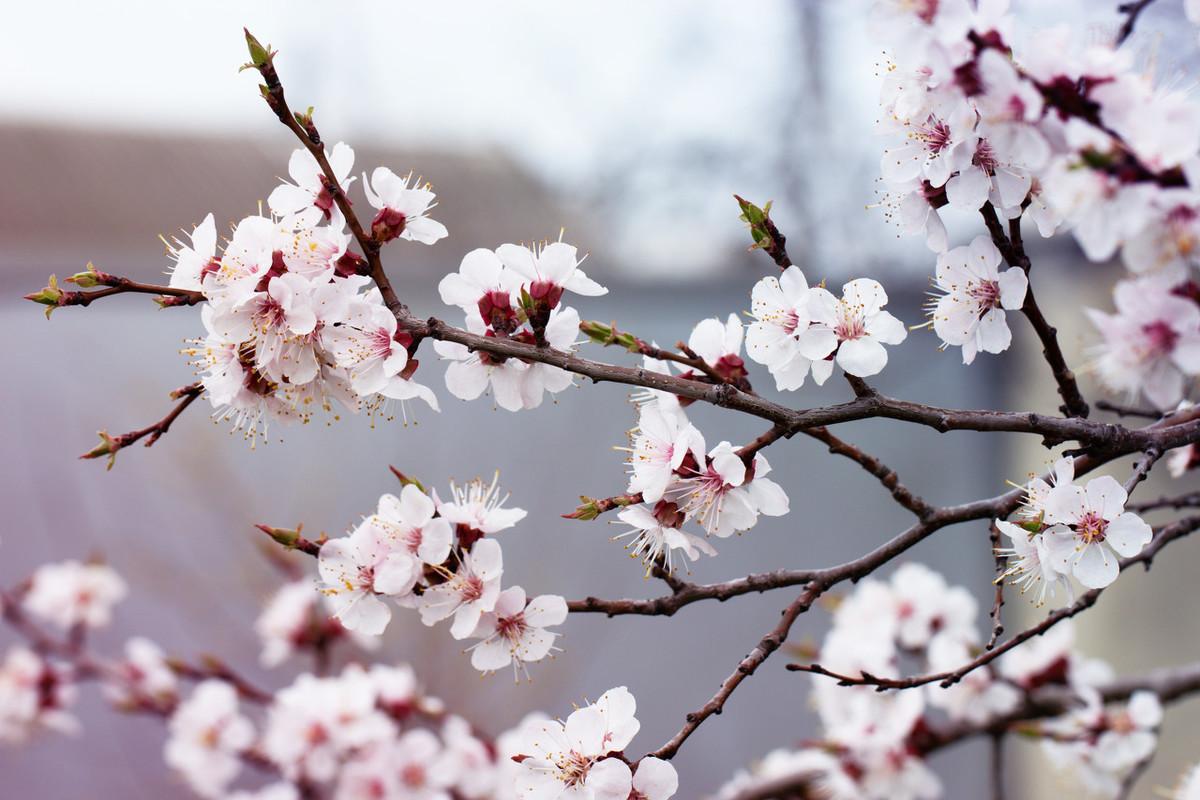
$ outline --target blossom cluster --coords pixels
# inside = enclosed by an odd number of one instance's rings
[[[888,358],[884,345],[899,345],[908,335],[903,323],[883,308],[888,300],[886,292],[876,280],[861,278],[845,283],[840,299],[822,286],[809,287],[800,268],[792,266],[785,269],[779,278],[767,277],[757,282],[752,292],[752,314],[755,320],[747,332],[747,350],[749,358],[769,368],[779,390],[794,390],[800,388],[810,372],[817,384],[823,384],[832,373],[834,362],[848,374],[861,378],[878,374],[886,366]]]
[[[905,232],[922,232],[938,257],[931,322],[945,346],[962,346],[964,362],[970,363],[978,352],[1001,353],[1012,339],[1003,312],[1021,308],[1028,283],[1020,262],[999,271],[1001,253],[982,236],[966,246],[952,248],[941,215],[946,208],[975,213],[982,209],[1015,226],[1027,215],[1043,236],[1070,229],[1089,260],[1106,261],[1118,252],[1131,275],[1114,287],[1115,313],[1089,312],[1102,338],[1094,365],[1100,377],[1113,391],[1144,396],[1159,409],[1170,409],[1182,399],[1187,381],[1200,372],[1200,312],[1192,278],[1200,229],[1200,198],[1193,189],[1200,174],[1200,103],[1180,89],[1156,86],[1137,67],[1129,52],[1108,44],[1081,41],[1066,25],[1037,32],[1020,47],[1004,0],[973,5],[961,0],[929,4],[880,1],[872,12],[878,34],[894,56],[882,85],[880,131],[901,141],[884,150],[880,169],[887,191],[884,206]]]
[[[445,276],[438,286],[442,301],[463,311],[469,333],[533,344],[547,345],[561,351],[573,351],[579,328],[579,315],[574,309],[560,303],[566,290],[585,296],[600,296],[608,291],[580,270],[577,248],[560,241],[532,246],[504,244],[492,251],[481,247],[466,254],[457,272]],[[557,394],[573,384],[570,373],[551,365],[472,350],[456,342],[435,342],[435,348],[441,358],[450,362],[445,377],[448,391],[463,400],[474,400],[490,389],[496,404],[509,411],[538,408],[546,392]]]
[[[738,773],[717,796],[731,799],[759,784],[784,777],[806,775],[819,796],[837,800],[930,800],[943,796],[940,781],[925,763],[923,747],[937,712],[952,721],[983,726],[1014,711],[1032,694],[1051,686],[1077,699],[1079,707],[1032,729],[1052,763],[1101,796],[1116,797],[1121,778],[1154,751],[1162,712],[1157,696],[1150,692],[1136,692],[1125,706],[1106,706],[1096,688],[1113,679],[1108,664],[1075,653],[1073,627],[1066,621],[966,674],[950,686],[931,683],[922,688],[881,692],[871,685],[842,686],[826,675],[814,675],[812,701],[824,727],[821,740],[796,750],[782,749],[767,755],[754,770]],[[959,669],[983,649],[976,627],[977,604],[966,589],[948,585],[942,576],[918,563],[900,565],[888,581],[867,579],[837,606],[832,626],[819,651],[820,666],[846,677],[899,678],[908,664],[936,673]]]
[[[169,735],[163,757],[201,798],[284,800],[301,797],[299,787],[324,787],[335,800],[363,800],[370,798],[505,800],[517,797],[513,789],[519,767],[513,760],[519,739],[515,730],[491,740],[481,736],[467,720],[446,710],[444,702],[423,692],[413,671],[407,665],[362,667],[352,663],[335,676],[300,675],[258,708],[240,701],[236,686],[218,679],[206,679],[177,701],[168,720]],[[270,765],[282,780],[256,792],[230,791],[247,761]]]
[[[1055,598],[1060,589],[1068,599],[1072,593],[1068,577],[1072,576],[1089,589],[1103,588],[1115,581],[1120,571],[1120,558],[1137,556],[1154,536],[1151,527],[1136,514],[1125,510],[1128,494],[1125,488],[1111,476],[1098,476],[1081,485],[1075,483],[1074,459],[1066,456],[1055,463],[1053,474],[1047,478],[1034,478],[1026,485],[1026,501],[1016,514],[1015,521],[995,520],[996,527],[1011,541],[1011,546],[1000,551],[1009,558],[1008,577],[1024,591],[1035,588],[1037,604],[1044,604],[1047,597]]]
[[[334,195],[351,184],[354,154],[349,146],[338,142],[327,156],[341,188],[334,187],[307,148],[294,151],[289,164],[291,182],[280,185],[268,196],[270,215],[249,216],[238,222],[221,250],[212,214],[193,230],[189,245],[177,240],[169,246],[174,261],[169,284],[173,288],[201,292],[206,301],[200,313],[207,335],[185,350],[202,374],[202,384],[219,420],[227,420],[255,441],[273,420],[307,422],[319,408],[332,413],[335,404],[350,412],[384,410],[390,402],[420,399],[437,409],[437,399],[430,390],[412,379],[419,362],[410,356],[411,336],[398,328],[397,320],[363,272],[366,259],[351,249],[352,238]],[[430,188],[379,166],[363,184],[369,201],[378,211],[371,230],[378,245],[397,238],[431,244],[446,236],[446,228],[427,216],[436,203]]]
[[[13,646],[0,662],[0,742],[22,742],[42,728],[72,733],[80,729],[71,712],[81,681],[100,680],[106,697],[120,710],[161,715],[168,730],[162,758],[199,797],[217,800],[297,800],[317,789],[335,800],[393,799],[398,800],[551,800],[565,796],[600,800],[670,800],[679,784],[671,764],[650,756],[631,767],[621,754],[639,729],[634,698],[625,687],[614,688],[560,722],[534,712],[492,740],[423,689],[411,667],[349,663],[333,675],[300,674],[288,685],[268,694],[249,686],[225,667],[192,668],[143,637],[129,639],[121,656],[111,660],[86,653],[80,631],[106,627],[125,592],[124,582],[109,566],[68,561],[39,568],[21,590],[17,615],[28,615],[29,623],[74,636],[70,649],[46,646],[50,639],[34,637],[33,646]],[[454,522],[460,537],[472,532],[481,537],[513,524],[524,512],[502,508],[493,486],[474,485],[454,491],[454,503],[438,503],[440,514],[396,533],[419,551],[422,545],[449,553],[451,545],[430,521]],[[309,601],[318,595],[298,582],[284,586],[269,602],[256,627],[264,640],[263,663],[277,666],[292,650],[323,647],[313,637],[332,635],[313,626],[324,616]],[[498,640],[505,664],[511,657],[504,620],[552,614],[544,597],[526,606],[520,587],[497,593],[490,611],[469,615],[490,632],[475,652],[496,660],[488,645]],[[405,514],[428,511],[411,483],[400,498],[384,498],[381,515],[406,505]],[[277,781],[255,790],[235,788],[246,765],[275,772]],[[344,612],[346,603],[336,599],[330,605]]]
[[[450,497],[444,501],[435,491],[428,495],[416,482],[408,481],[398,496],[382,495],[375,513],[367,517],[346,536],[325,541],[317,557],[322,590],[341,626],[369,637],[381,634],[391,618],[391,604],[418,609],[422,622],[428,626],[450,618],[453,639],[479,639],[471,646],[473,666],[486,673],[512,666],[515,673],[553,653],[557,635],[546,629],[564,622],[568,610],[562,596],[543,595],[528,599],[520,585],[502,589],[503,555],[495,534],[516,525],[527,513],[520,508],[503,508],[508,496],[499,494],[495,478],[489,485],[478,479],[460,488],[452,484]]]
[[[649,755],[632,765],[622,755],[641,727],[636,717],[636,700],[626,687],[618,687],[603,693],[596,702],[575,710],[564,720],[532,720],[522,726],[516,759],[521,764],[516,779],[516,793],[524,800],[668,800],[678,789],[678,776],[670,762]]]

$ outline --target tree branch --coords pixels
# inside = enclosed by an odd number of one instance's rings
[[[150,447],[163,435],[167,432],[176,419],[198,398],[203,394],[203,385],[198,382],[178,388],[169,394],[171,398],[179,401],[165,417],[148,426],[113,437],[103,430],[99,432],[101,443],[91,450],[81,455],[80,459],[93,459],[108,455],[107,469],[111,470],[118,452],[142,439],[147,438],[143,446]]]
[[[909,689],[937,682],[943,689],[953,685],[970,673],[990,663],[1000,656],[1029,640],[1044,633],[1062,621],[1073,617],[1094,605],[1105,589],[1091,589],[1072,604],[1049,614],[1042,622],[1023,631],[997,647],[983,652],[974,659],[954,670],[896,679],[881,677],[866,673],[856,676],[841,674],[827,669],[818,664],[787,664],[788,671],[810,673],[833,678],[842,686],[871,686],[880,691]],[[1153,558],[1169,542],[1187,535],[1200,527],[1200,516],[1194,516],[1162,527],[1151,542],[1136,556],[1120,560],[1121,571],[1142,563],[1149,570]]]
[[[700,708],[686,716],[685,723],[675,735],[659,748],[648,755],[663,759],[671,759],[683,744],[708,717],[721,714],[727,700],[745,678],[753,674],[760,665],[781,646],[798,616],[808,609],[824,589],[819,583],[812,583],[782,612],[782,620],[762,638],[754,649],[740,661],[732,674],[725,679],[715,695]]]
[[[1117,7],[1117,12],[1126,16],[1117,34],[1115,43],[1118,47],[1125,42],[1133,32],[1135,28],[1140,14],[1155,0],[1135,0],[1131,2],[1125,2]]]
[[[1200,408],[1172,416],[1170,432],[1155,426],[1132,430],[1118,424],[1097,422],[1075,417],[1063,418],[1027,412],[978,411],[942,408],[873,394],[836,405],[812,409],[791,409],[727,384],[713,386],[682,378],[633,367],[624,367],[586,359],[567,352],[508,339],[476,335],[433,318],[424,321],[402,313],[398,318],[400,328],[418,337],[459,343],[474,351],[552,365],[598,382],[613,382],[659,390],[766,419],[795,431],[868,418],[888,418],[925,426],[940,431],[965,430],[1038,434],[1052,444],[1073,441],[1117,455],[1158,447],[1163,450],[1189,443],[1200,437]]]

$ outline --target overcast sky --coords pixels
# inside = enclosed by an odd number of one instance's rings
[[[347,2],[333,4],[290,1],[177,3],[158,0],[124,0],[120,3],[10,3],[0,35],[0,118],[52,120],[74,125],[263,134],[271,123],[254,88],[256,75],[235,72],[247,56],[240,28],[245,25],[282,52],[279,64],[293,105],[314,104],[326,135],[355,142],[369,137],[397,144],[472,149],[499,147],[556,187],[590,199],[602,194],[628,204],[619,238],[624,249],[641,248],[659,269],[698,264],[742,234],[729,212],[734,190],[761,200],[785,197],[788,184],[804,178],[821,189],[821,207],[805,216],[818,231],[848,225],[854,236],[834,235],[857,258],[873,248],[897,246],[878,213],[867,212],[881,142],[873,134],[879,51],[864,33],[865,0],[826,1],[818,61],[827,104],[809,117],[795,88],[809,73],[796,20],[800,0],[761,0],[752,4],[699,0],[614,0],[605,3]],[[1083,0],[1027,0],[1019,6],[1043,19],[1074,18]],[[1097,26],[1117,20],[1108,2],[1094,2],[1089,11]],[[782,119],[797,114],[789,133],[796,141],[780,141]],[[921,253],[911,240],[900,246],[901,255]],[[783,203],[779,219],[800,225]],[[627,181],[636,191],[608,192]]]

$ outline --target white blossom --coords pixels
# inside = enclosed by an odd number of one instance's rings
[[[1046,551],[1055,569],[1065,574],[1072,574],[1088,588],[1099,588],[1112,584],[1119,572],[1118,556],[1135,557],[1152,538],[1151,527],[1134,513],[1124,511],[1127,494],[1121,484],[1108,475],[1090,480],[1084,487],[1069,483],[1060,483],[1051,490],[1045,501],[1045,522],[1051,526],[1042,533],[1046,542]]]
[[[23,606],[31,614],[64,630],[77,626],[96,628],[105,626],[111,621],[112,609],[127,593],[126,584],[114,570],[106,565],[69,560],[39,567],[33,574],[29,590],[22,599]]]
[[[375,240],[382,243],[398,237],[430,245],[447,236],[447,230],[443,224],[431,219],[427,215],[436,205],[435,196],[428,183],[420,185],[420,179],[413,181],[411,172],[403,179],[386,167],[376,167],[369,180],[363,174],[363,188],[370,205],[379,211],[372,223],[371,228]]]
[[[451,633],[456,640],[466,638],[475,630],[483,613],[493,611],[500,594],[500,581],[503,569],[501,546],[493,539],[481,539],[476,541],[469,552],[463,553],[456,572],[445,581],[429,588],[421,595],[419,604],[422,622],[429,626],[454,615]]]
[[[493,672],[512,665],[516,676],[526,663],[540,661],[552,652],[557,635],[545,629],[564,623],[567,615],[567,606],[564,598],[557,595],[542,595],[527,601],[525,591],[518,585],[499,592],[493,610],[482,614],[471,636],[483,640],[471,647],[473,667],[483,672]]]
[[[255,733],[251,722],[239,712],[237,692],[230,684],[210,678],[197,685],[190,695],[173,713],[168,723],[169,737],[164,748],[164,757],[167,765],[180,772],[194,792],[206,798],[219,798],[241,770],[241,754],[252,745]]]
[[[887,302],[886,292],[878,282],[865,278],[851,281],[843,286],[843,296],[839,299],[823,288],[810,289],[808,307],[812,320],[833,332],[837,340],[836,361],[848,374],[860,377],[869,377],[878,373],[887,365],[887,353],[883,345],[894,345],[903,342],[908,333],[902,322],[882,308]]]
[[[1001,254],[987,236],[978,236],[967,246],[954,248],[938,256],[934,287],[943,293],[935,302],[931,313],[934,330],[942,340],[944,346],[961,346],[964,364],[971,364],[978,352],[999,353],[1007,349],[1011,342],[1011,335],[1004,311],[1019,309],[1024,301],[1028,283],[1024,271],[1016,266],[999,272]]]

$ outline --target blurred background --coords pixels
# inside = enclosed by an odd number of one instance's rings
[[[127,578],[132,593],[97,644],[116,650],[127,636],[144,633],[179,655],[218,654],[262,683],[286,684],[303,664],[261,672],[252,619],[283,577],[260,550],[256,521],[339,534],[396,487],[389,463],[437,487],[500,469],[502,483],[531,515],[504,537],[507,583],[568,596],[650,596],[661,592],[610,538],[616,528],[559,519],[583,494],[605,496],[624,489],[619,446],[634,418],[625,389],[607,385],[567,391],[539,410],[515,415],[449,398],[432,361],[422,372],[442,397],[443,413],[373,427],[363,418],[285,431],[255,452],[198,413],[188,413],[154,449],[125,451],[113,472],[73,457],[93,445],[95,430],[126,431],[155,421],[168,409],[167,391],[193,379],[178,348],[203,330],[193,310],[158,311],[149,300],[119,297],[87,309],[63,309],[49,324],[19,296],[93,261],[102,271],[158,280],[168,264],[157,236],[188,229],[212,210],[221,225],[253,212],[285,172],[293,141],[262,104],[252,76],[235,71],[245,59],[242,25],[281,51],[277,62],[293,107],[313,106],[325,139],[353,144],[359,172],[381,164],[432,180],[451,237],[432,248],[403,243],[385,250],[393,281],[417,313],[442,313],[435,284],[471,248],[559,235],[589,252],[588,273],[611,288],[609,296],[576,302],[582,317],[610,320],[664,344],[686,337],[699,318],[748,310],[750,285],[775,269],[762,254],[749,252],[732,193],[775,202],[774,216],[810,282],[870,275],[886,283],[896,315],[916,324],[934,259],[918,238],[899,239],[874,203],[881,139],[873,134],[881,52],[865,35],[866,2],[613,2],[602,4],[161,3],[129,0],[119,6],[10,4],[0,34],[0,328],[2,475],[0,581],[12,585],[44,561],[102,554]],[[429,631],[403,612],[390,625],[381,658],[412,662],[430,690],[495,732],[536,708],[558,713],[619,683],[636,693],[643,725],[633,749],[657,748],[710,695],[792,599],[785,591],[687,607],[673,618],[570,618],[557,660],[535,666],[533,684],[514,687],[504,674],[480,681],[444,628]],[[707,582],[778,567],[820,567],[852,558],[895,534],[909,519],[864,472],[798,437],[768,452],[794,513],[717,544],[721,556],[696,564],[693,579]],[[23,750],[0,750],[5,796],[161,798],[190,796],[162,765],[160,722],[116,716],[86,692],[83,740],[45,737]],[[913,489],[935,503],[991,496],[1051,462],[1037,441],[862,422],[838,431],[894,466]],[[1129,575],[1079,625],[1084,649],[1125,671],[1195,660],[1200,622],[1177,597],[1192,586],[1194,543],[1183,542],[1147,576]],[[785,672],[783,653],[739,689],[720,718],[705,724],[677,757],[685,797],[703,796],[756,756],[817,734],[805,679]],[[876,383],[884,393],[951,406],[1053,410],[1057,396],[1028,331],[1018,325],[1014,350],[965,368],[926,331],[914,331]],[[1117,268],[1091,265],[1064,239],[1031,243],[1041,304],[1053,314],[1070,363],[1086,366],[1092,335],[1078,309],[1105,306]],[[1132,45],[1148,65],[1175,83],[1194,83],[1195,36],[1175,0],[1162,0],[1145,13]],[[976,592],[984,628],[992,568],[985,523],[945,530],[909,553]],[[1015,2],[1027,27],[1067,20],[1089,36],[1112,36],[1115,2]],[[1165,747],[1141,787],[1147,797],[1196,757],[1197,708],[1182,706],[1167,717]],[[936,759],[950,797],[978,797],[986,753],[970,744]],[[1018,743],[1009,767],[1021,798],[1067,797],[1034,750]],[[693,418],[711,441],[752,439],[762,424],[694,406]],[[847,389],[837,380],[784,398],[798,407],[843,401]],[[818,607],[795,627],[791,643],[819,642],[829,614]],[[963,243],[978,232],[974,218],[951,220],[952,242]],[[1016,600],[1006,607],[1010,630],[1038,613]],[[774,397],[770,377],[754,368],[755,388]]]

